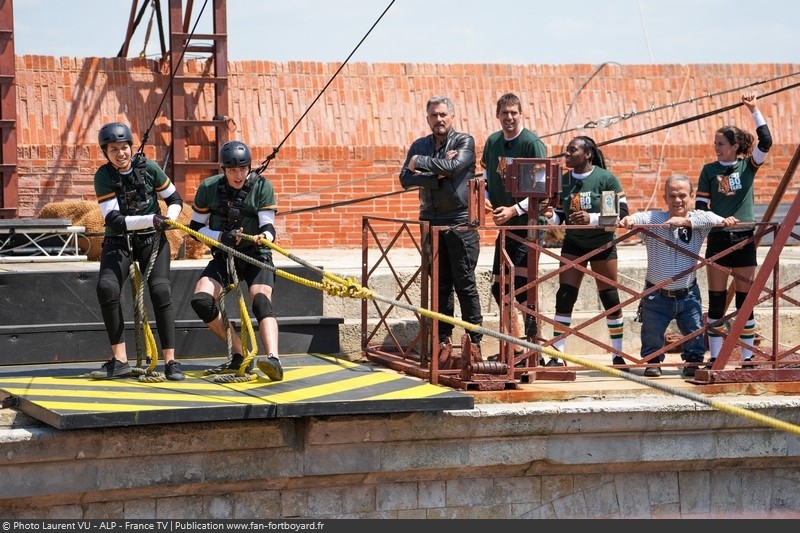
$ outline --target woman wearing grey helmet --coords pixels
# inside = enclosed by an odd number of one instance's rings
[[[277,203],[271,181],[251,171],[252,155],[247,145],[239,141],[229,141],[220,148],[219,159],[222,173],[207,178],[198,186],[194,201],[190,228],[211,239],[255,259],[269,267],[273,265],[271,248],[261,245],[263,241],[274,242],[276,233],[274,225]],[[258,324],[259,335],[268,356],[257,359],[258,368],[273,381],[280,381],[284,378],[278,350],[278,326],[272,305],[272,296],[275,279],[274,269],[262,267],[236,257],[234,263],[236,276],[247,284],[254,314]],[[196,313],[220,339],[227,342],[227,334],[217,302],[224,288],[230,285],[232,276],[228,268],[228,253],[215,246],[212,250],[212,260],[208,263],[196,285],[191,304]],[[236,336],[233,326],[229,324],[232,343],[229,361],[206,372],[223,373],[239,371],[244,363],[241,340]],[[239,232],[256,237],[257,242],[241,239]]]
[[[137,261],[142,271],[146,271],[156,242],[159,248],[147,282],[165,366],[165,376],[168,380],[179,381],[185,378],[175,357],[175,314],[172,303],[169,277],[171,252],[167,238],[155,239],[156,231],[162,231],[166,225],[160,211],[158,196],[168,204],[166,218],[176,220],[184,204],[174,185],[157,164],[140,154],[132,154],[133,139],[130,128],[126,124],[115,122],[104,125],[99,131],[98,142],[108,162],[97,169],[94,178],[95,192],[105,225],[97,290],[98,299],[113,354],[100,370],[89,374],[96,379],[112,379],[131,375],[124,338],[125,325],[120,300],[122,286],[128,278],[131,261]]]

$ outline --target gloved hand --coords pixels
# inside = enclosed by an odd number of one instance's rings
[[[153,227],[158,231],[165,231],[173,228],[166,221],[170,219],[159,214],[153,214]]]
[[[221,233],[220,238],[220,242],[225,245],[230,247],[234,247],[240,242],[240,237],[239,230],[229,230]]]

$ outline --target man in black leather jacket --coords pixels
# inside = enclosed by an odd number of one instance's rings
[[[429,222],[431,227],[444,226],[439,235],[438,273],[439,285],[438,289],[439,309],[435,311],[448,316],[454,316],[454,291],[458,298],[463,321],[480,326],[483,320],[480,299],[475,276],[475,271],[480,251],[480,236],[476,227],[469,227],[469,199],[468,180],[474,177],[476,159],[474,138],[468,134],[455,131],[453,127],[454,105],[448,97],[435,96],[426,103],[426,115],[432,134],[418,139],[411,145],[399,176],[401,185],[406,189],[418,186],[420,202],[420,220]],[[453,324],[440,321],[438,326],[439,342],[448,342],[453,330]],[[483,337],[481,333],[469,332],[472,343],[478,345]]]

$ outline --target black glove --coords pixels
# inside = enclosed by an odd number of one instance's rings
[[[159,214],[153,214],[153,227],[158,231],[165,231],[170,229],[173,227],[169,223],[165,222],[169,219]]]
[[[225,245],[229,247],[235,247],[239,239],[239,230],[229,230],[221,233],[220,238],[220,242]]]

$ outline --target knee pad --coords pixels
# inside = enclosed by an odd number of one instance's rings
[[[708,317],[711,319],[719,319],[723,317],[725,313],[727,296],[727,291],[708,291],[709,299]]]
[[[749,292],[745,292],[735,291],[735,303],[737,310],[741,308]],[[754,317],[754,313],[751,311],[749,318],[751,321]]]
[[[618,289],[614,288],[609,288],[597,292],[602,305],[605,310],[608,310],[616,306],[620,303]],[[614,318],[619,317],[622,313],[621,309],[616,312],[609,315],[609,318]]]
[[[491,292],[492,296],[497,304],[498,304],[499,307],[500,301],[500,287],[499,282],[494,282],[491,287]]]
[[[263,319],[269,317],[274,317],[274,311],[270,299],[263,294],[259,293],[253,299],[252,309],[256,319],[259,323]]]
[[[567,316],[571,315],[578,296],[579,288],[565,284],[560,284],[559,288],[556,294],[556,313]]]
[[[97,284],[96,289],[98,300],[101,306],[110,304],[114,302],[119,302],[121,293],[120,287],[113,277],[109,279],[101,278]]]
[[[150,294],[152,303],[154,308],[164,308],[171,305],[171,289],[169,280],[165,279],[162,281],[156,281],[150,287]]]
[[[192,298],[191,305],[196,314],[203,322],[207,324],[213,321],[218,315],[218,311],[215,300],[212,295],[204,292],[198,292]]]

